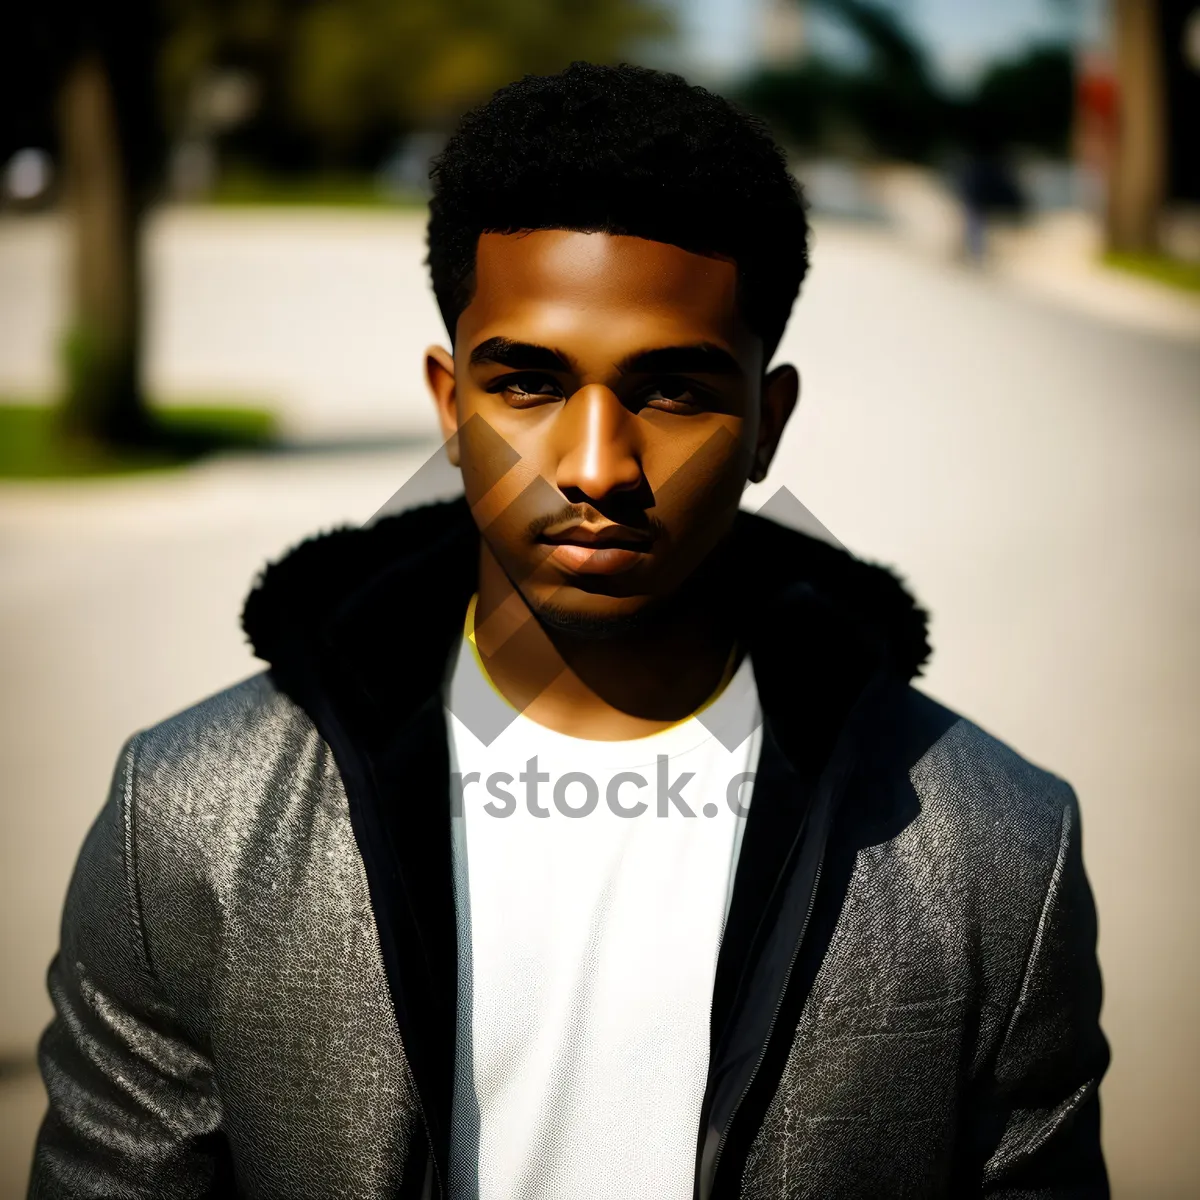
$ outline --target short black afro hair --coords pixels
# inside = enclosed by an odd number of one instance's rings
[[[604,66],[577,61],[555,76],[527,76],[505,87],[465,116],[430,170],[433,188],[428,229],[428,260],[436,299],[452,340],[460,313],[471,300],[478,237],[485,232],[567,229],[644,237],[697,252],[727,255],[738,265],[740,306],[749,327],[762,337],[768,358],[778,344],[808,265],[808,226],[802,194],[765,125],[722,98],[675,75],[632,65]]]

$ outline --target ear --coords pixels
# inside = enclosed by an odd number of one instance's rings
[[[425,373],[427,385],[435,406],[449,461],[455,466],[459,466],[458,440],[457,436],[458,418],[456,401],[455,370],[454,360],[451,352],[438,345],[428,347],[425,357]]]
[[[775,368],[766,375],[763,382],[759,434],[749,478],[754,483],[760,482],[765,478],[788,420],[793,412],[799,397],[800,381],[795,366],[784,364]]]

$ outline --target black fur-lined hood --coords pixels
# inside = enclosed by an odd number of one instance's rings
[[[464,498],[412,508],[363,528],[341,528],[306,540],[263,571],[245,603],[241,622],[257,656],[269,663],[277,682],[297,698],[327,673],[313,667],[336,657],[352,663],[358,689],[378,699],[418,679],[425,690],[441,673],[450,644],[460,633],[466,604],[475,588],[479,536]],[[926,615],[891,570],[862,561],[841,549],[757,515],[740,512],[729,541],[746,601],[743,636],[755,658],[756,677],[774,671],[785,691],[801,679],[824,679],[881,667],[904,683],[918,675],[929,655]]]

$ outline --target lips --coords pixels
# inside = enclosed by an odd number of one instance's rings
[[[645,559],[651,547],[652,539],[641,531],[613,524],[592,528],[582,524],[544,532],[539,540],[554,547],[549,559],[561,568],[571,572],[583,574],[615,574],[632,569]]]

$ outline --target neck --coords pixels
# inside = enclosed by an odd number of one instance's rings
[[[492,681],[506,699],[532,720],[555,731],[592,740],[619,740],[647,736],[686,718],[703,705],[726,680],[733,662],[734,632],[726,606],[689,599],[710,594],[709,588],[686,587],[662,615],[654,614],[636,628],[603,638],[581,636],[546,625],[537,619],[484,543],[481,552],[475,634],[477,648]]]

